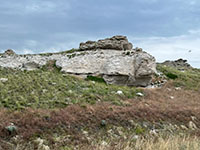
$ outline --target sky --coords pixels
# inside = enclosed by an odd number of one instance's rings
[[[4,52],[7,49],[13,49],[16,53],[21,54],[33,53],[56,52],[66,50],[73,48],[78,48],[80,42],[84,42],[88,40],[96,40],[114,36],[115,35],[126,35],[131,43],[132,42],[134,47],[140,47],[155,57],[158,62],[161,62],[167,60],[173,60],[181,58],[187,59],[190,64],[195,67],[200,68],[200,0],[17,0],[6,0],[0,2],[0,53]]]

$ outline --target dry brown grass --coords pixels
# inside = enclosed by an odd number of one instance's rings
[[[140,139],[135,142],[131,142],[130,140],[124,141],[119,142],[118,144],[114,145],[112,143],[108,143],[102,142],[102,143],[95,146],[87,146],[80,149],[85,150],[199,150],[200,148],[200,139],[195,137],[185,137],[171,136],[170,138],[164,139],[160,137],[156,138],[158,139],[151,138],[153,139]]]
[[[199,150],[200,148],[200,139],[199,137],[195,137],[187,136],[188,137],[182,136],[175,136],[171,136],[167,138],[159,137],[154,137],[146,139],[144,138],[140,138],[136,140],[129,139],[117,141],[100,141],[97,143],[90,144],[84,143],[80,146],[81,145],[76,145],[72,147],[66,144],[61,147],[58,147],[50,148],[52,150]],[[0,149],[5,150],[10,150],[14,149],[19,150],[46,150],[39,147],[34,142],[24,143],[22,142],[15,145],[5,141],[1,141],[0,145]],[[46,143],[46,148],[47,146],[49,149],[49,147]]]

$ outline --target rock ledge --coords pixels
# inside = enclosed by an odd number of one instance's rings
[[[151,83],[152,76],[156,71],[156,65],[155,58],[149,54],[145,52],[140,48],[132,49],[132,45],[125,36],[113,36],[113,37],[102,40],[95,42],[89,41],[85,43],[81,43],[79,51],[72,51],[72,53],[57,53],[49,55],[42,55],[38,54],[30,55],[17,55],[12,51],[7,51],[5,55],[0,55],[0,67],[10,68],[24,70],[34,70],[42,67],[48,64],[48,62],[53,60],[56,66],[60,68],[62,72],[69,74],[77,75],[82,77],[93,76],[97,76],[103,78],[107,84],[113,84],[133,86],[147,86]]]

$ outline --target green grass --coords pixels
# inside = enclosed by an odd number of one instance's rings
[[[40,53],[41,56],[50,56],[54,54],[70,54],[76,52],[83,51],[79,49],[74,49],[73,47],[73,49],[59,52],[55,53]]]
[[[86,80],[89,81],[93,81],[101,83],[105,83],[106,84],[105,80],[103,78],[94,76],[87,76]]]
[[[99,101],[106,101],[116,105],[123,105],[123,101],[129,98],[133,98],[139,90],[133,87],[113,85],[108,85],[99,77],[90,76],[85,80],[61,73],[60,68],[56,68],[54,60],[45,66],[38,70],[32,71],[23,71],[0,68],[0,78],[6,78],[9,80],[4,82],[0,81],[0,108],[7,108],[10,110],[20,110],[28,107],[49,109],[62,108],[72,104],[78,104],[84,108],[88,104],[94,104]],[[67,129],[62,122],[56,124],[56,128],[51,128],[47,130],[41,127],[46,126],[45,121],[48,121],[49,115],[41,114],[42,118],[37,125],[42,131],[42,135],[35,131],[29,142],[18,139],[20,141],[9,140],[1,144],[11,148],[12,149],[18,147],[18,149],[34,149],[36,144],[34,140],[39,137],[44,139],[46,145],[53,149],[69,150],[74,149],[74,145],[80,146],[80,149],[97,149],[101,150],[106,149],[147,149],[152,150],[157,149],[159,150],[174,149],[180,150],[185,149],[195,150],[199,148],[200,139],[194,136],[190,137],[190,130],[186,131],[181,129],[181,127],[168,124],[164,122],[157,124],[153,124],[146,122],[132,122],[126,123],[122,126],[119,124],[113,125],[111,121],[107,120],[96,120],[97,116],[89,119],[95,119],[99,125],[95,128],[90,127],[91,124],[76,124],[75,130],[71,132],[73,128]],[[174,68],[158,65],[157,69],[162,72],[177,86],[181,86],[190,89],[200,90],[200,69],[192,69],[182,72]],[[19,131],[22,131],[22,127],[19,119],[13,120],[19,125]],[[157,131],[155,135],[150,131],[154,126]],[[41,117],[37,113],[33,113],[32,118]],[[24,119],[25,123],[27,128],[27,123],[31,119]],[[9,118],[5,115],[6,119],[2,119],[2,123]],[[123,94],[116,94],[119,90],[123,92]],[[14,117],[18,116],[11,111]],[[102,146],[102,143],[107,143],[106,146]],[[18,111],[21,113],[26,113],[26,111]],[[67,119],[60,116],[59,119]],[[123,114],[122,117],[127,118]],[[86,131],[87,135],[82,131]],[[102,121],[104,122],[102,126]]]
[[[80,104],[83,106],[86,104],[94,104],[98,101],[106,101],[116,105],[122,105],[124,100],[129,98],[133,98],[138,90],[136,88],[132,87],[113,85],[107,85],[101,78],[89,76],[87,80],[80,79],[75,77],[60,73],[59,68],[49,71],[47,66],[39,70],[31,71],[23,71],[7,69],[0,68],[0,78],[6,78],[9,80],[5,82],[0,81],[0,108],[19,109],[23,109],[27,107],[36,108],[52,108],[50,109],[58,108],[62,108],[67,106],[71,104]],[[174,86],[181,86],[189,89],[200,90],[200,69],[195,69],[185,70],[185,72],[182,72],[174,68],[167,67],[160,65],[158,65],[157,69],[162,72],[168,77],[173,80]],[[119,90],[123,92],[123,94],[116,94]]]
[[[177,86],[181,86],[187,88],[185,89],[190,89],[199,90],[200,88],[200,69],[187,69],[183,71],[185,72],[176,69],[176,68],[169,67],[161,65],[159,65],[157,66],[157,70],[159,70],[159,71],[164,73],[169,79],[173,79],[174,81],[174,85]]]
[[[3,107],[11,109],[23,109],[27,107],[38,108],[62,108],[67,106],[71,104],[94,104],[98,101],[107,101],[116,104],[121,105],[124,99],[131,98],[135,96],[137,89],[124,86],[111,85],[107,85],[103,83],[88,81],[60,73],[59,70],[49,71],[46,69],[37,70],[33,71],[20,71],[8,69],[4,69],[0,68],[0,78],[6,78],[9,80],[5,82],[0,82],[0,107]],[[119,95],[117,93],[118,90],[122,90],[123,94]]]

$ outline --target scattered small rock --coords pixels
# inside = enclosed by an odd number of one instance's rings
[[[49,91],[47,89],[43,89],[42,92],[45,93]]]
[[[50,150],[49,146],[44,145],[44,140],[40,138],[37,138],[35,141],[36,144],[38,144],[38,150]]]
[[[137,135],[135,135],[131,138],[134,140],[140,139],[139,138],[139,136]]]
[[[197,127],[195,123],[191,121],[190,121],[188,125],[189,129],[193,130],[197,129]]]
[[[184,125],[179,126],[182,128],[180,129],[187,130],[189,129]]]
[[[102,141],[101,145],[103,146],[107,146],[109,144],[105,141]]]
[[[102,120],[101,122],[101,126],[106,126],[106,124],[107,124],[105,120]]]
[[[6,78],[0,78],[0,81],[3,82],[3,83],[8,81],[8,79]]]
[[[17,142],[22,138],[21,136],[17,135],[13,137],[12,140],[12,141]],[[0,148],[0,150],[1,150],[1,149]]]
[[[88,135],[88,132],[87,131],[83,131],[82,132],[84,135]]]
[[[132,120],[127,121],[132,125],[130,126],[135,126],[135,122]]]
[[[135,94],[137,95],[136,96],[144,97],[143,96],[145,95],[143,93],[139,92]]]
[[[119,136],[122,136],[124,134],[122,130],[122,127],[117,127],[116,130]]]
[[[113,130],[111,129],[106,132],[111,135],[113,134]]]
[[[17,132],[17,126],[14,125],[14,123],[10,123],[10,125],[4,128],[9,132],[9,135],[13,135],[12,134]]]
[[[195,121],[197,118],[195,116],[191,116],[192,121]]]
[[[67,91],[70,93],[73,93],[73,91],[71,90]]]
[[[168,88],[167,89],[168,91],[172,91],[172,89]]]
[[[117,91],[118,96],[119,95],[122,95],[123,93],[123,91]]]
[[[177,91],[182,89],[180,88],[182,87],[176,87],[175,90],[177,90]]]
[[[151,129],[149,133],[152,135],[157,136],[158,135],[155,129],[152,129],[152,131]]]
[[[43,144],[44,142],[44,140],[40,138],[37,138],[35,141],[35,143],[39,144]]]
[[[39,147],[39,150],[50,150],[49,146],[43,145]]]

